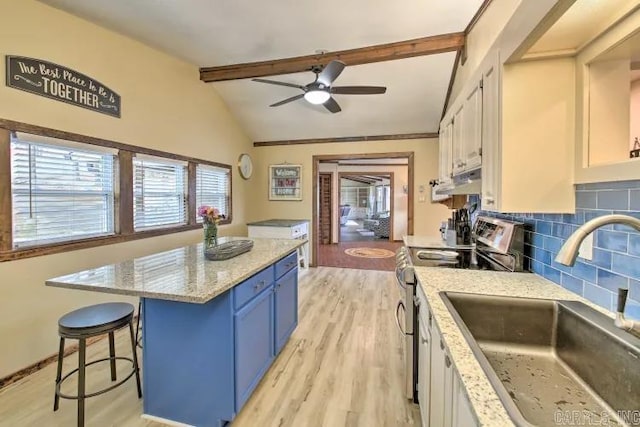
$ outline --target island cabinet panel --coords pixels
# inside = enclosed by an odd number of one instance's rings
[[[234,338],[233,311],[231,293],[227,292],[204,304],[198,304],[143,298],[143,369],[144,393],[143,402],[145,414],[194,426],[219,426],[235,417],[234,394]]]
[[[275,355],[273,338],[274,318],[274,305],[273,301],[274,289],[272,281],[266,289],[243,308],[234,315],[235,331],[235,379],[236,383],[235,394],[236,412],[239,412],[271,364]]]
[[[243,306],[273,283],[274,279],[274,266],[272,265],[261,271],[235,287],[233,291],[234,307],[237,310]]]
[[[275,349],[277,355],[284,346],[298,323],[298,268],[291,269],[283,276],[276,280],[275,287]]]
[[[298,260],[296,252],[290,254],[286,257],[275,263],[275,272],[277,279],[283,275],[297,265]]]
[[[298,277],[297,254],[293,252],[205,304],[179,302],[147,298],[143,298],[143,347],[144,413],[155,418],[196,426],[221,426],[232,421],[251,395],[296,327],[298,320]]]

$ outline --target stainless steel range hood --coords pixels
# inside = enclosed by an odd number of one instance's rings
[[[453,177],[453,187],[445,188],[436,190],[436,194],[443,195],[458,195],[481,194],[481,168],[472,170]]]

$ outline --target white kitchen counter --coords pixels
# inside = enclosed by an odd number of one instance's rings
[[[473,410],[480,426],[500,427],[514,425],[490,382],[439,294],[439,292],[447,291],[518,297],[573,300],[580,301],[614,319],[614,314],[559,286],[537,275],[530,273],[513,273],[442,268],[416,267],[415,272],[429,304],[434,320],[441,333],[451,359],[460,376]]]

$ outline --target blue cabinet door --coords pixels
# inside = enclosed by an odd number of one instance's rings
[[[235,331],[235,399],[236,412],[238,413],[251,394],[274,359],[273,326],[273,284],[270,284],[264,291],[234,315]]]
[[[294,268],[282,277],[276,280],[275,287],[275,341],[276,355],[282,349],[298,323],[298,268]]]

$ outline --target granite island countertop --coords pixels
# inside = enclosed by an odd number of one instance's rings
[[[206,303],[294,251],[307,241],[302,239],[286,239],[248,238],[254,241],[253,250],[225,261],[209,261],[204,257],[202,243],[192,245],[79,272],[50,279],[45,282],[47,286],[94,291],[99,292],[192,303]],[[246,240],[246,237],[223,237],[218,240],[222,243],[231,240]]]
[[[257,226],[278,227],[294,227],[294,226],[309,222],[309,220],[301,219],[271,219],[267,220],[260,221],[247,223],[248,226]]]
[[[439,294],[443,291],[474,293],[492,295],[549,299],[574,300],[582,302],[613,319],[614,314],[567,290],[537,275],[530,273],[516,273],[425,267],[415,267],[416,276],[425,294],[435,322],[441,333],[449,355],[461,379],[480,426],[498,427],[515,425],[509,416],[501,401]]]
[[[439,236],[426,236],[422,235],[416,236],[409,236],[405,235],[403,238],[404,245],[411,248],[416,248],[452,250],[459,249],[471,249],[475,248],[475,244],[467,245],[449,245]]]

